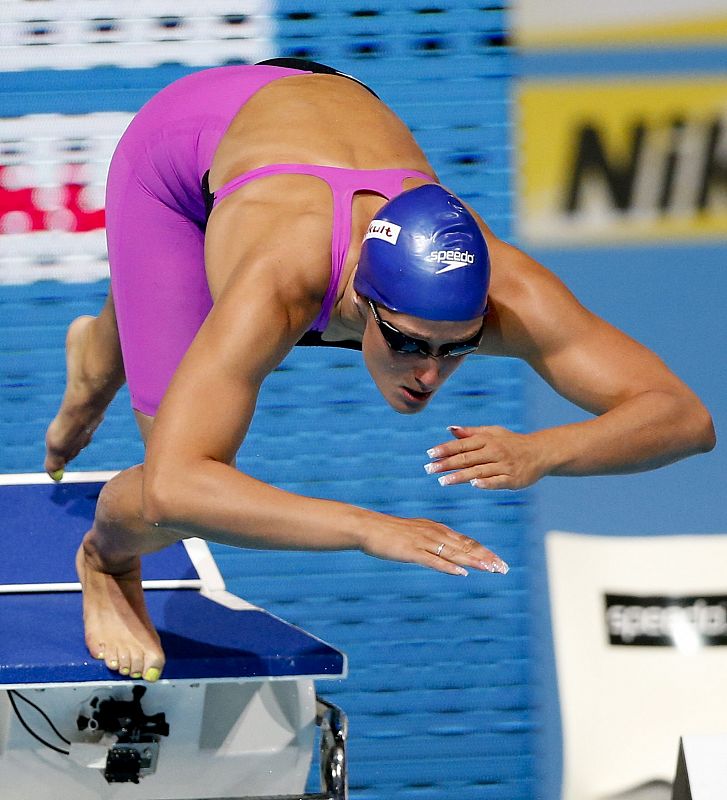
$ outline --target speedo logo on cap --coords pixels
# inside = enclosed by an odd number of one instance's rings
[[[475,263],[475,255],[469,251],[451,250],[437,250],[431,252],[427,258],[430,261],[446,265],[434,273],[437,274],[460,268]]]
[[[375,238],[388,242],[391,244],[396,244],[402,227],[384,220],[373,219],[368,227],[364,240]]]

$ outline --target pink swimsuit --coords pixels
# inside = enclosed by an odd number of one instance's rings
[[[153,417],[177,366],[212,306],[204,266],[204,233],[207,211],[201,185],[218,145],[233,117],[253,94],[273,80],[302,73],[298,70],[274,66],[232,66],[204,70],[177,81],[153,97],[137,114],[114,152],[107,183],[106,222],[112,288],[126,372],[133,408]],[[214,204],[255,178],[276,174],[305,174],[323,179],[331,188],[333,203],[331,277],[321,309],[310,330],[324,331],[332,311],[350,242],[352,198],[357,191],[373,191],[389,199],[402,191],[404,178],[433,179],[427,174],[411,170],[357,170],[305,164],[278,164],[262,167],[235,178],[215,193]]]

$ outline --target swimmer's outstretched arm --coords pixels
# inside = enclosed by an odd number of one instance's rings
[[[584,308],[554,275],[517,249],[497,240],[490,240],[493,272],[492,307],[499,340],[484,342],[488,353],[523,358],[560,394],[594,415],[593,419],[521,435],[497,426],[452,428],[453,440],[437,445],[428,452],[432,460],[426,471],[439,475],[443,485],[473,482],[474,487],[492,489],[527,487],[546,475],[576,476],[638,472],[653,469],[714,447],[715,434],[711,416],[696,395],[652,352]]]
[[[149,440],[143,474],[143,514],[146,521],[179,532],[180,536],[198,536],[222,543],[252,548],[324,550],[359,549],[373,556],[420,564],[445,573],[462,574],[469,568],[504,572],[507,568],[493,553],[475,541],[433,521],[401,519],[341,503],[296,495],[254,479],[230,466],[251,422],[260,384],[289,351],[317,313],[321,297],[299,282],[278,280],[279,261],[260,259],[231,275],[177,371],[158,412]]]

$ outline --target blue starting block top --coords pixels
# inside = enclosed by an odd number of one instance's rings
[[[104,481],[52,483],[48,478],[48,482],[8,484],[0,485],[0,513],[3,519],[0,540],[0,584],[6,587],[21,586],[28,592],[33,586],[40,587],[61,584],[76,584],[78,580],[75,568],[75,554],[84,535],[92,526],[96,503]],[[178,542],[167,550],[144,557],[143,576],[145,581],[185,581],[199,588],[201,584],[198,573],[190,560],[182,543]],[[0,476],[0,484],[3,478],[15,480],[15,476]],[[40,481],[42,476],[32,476]]]
[[[0,550],[0,688],[93,683],[129,682],[129,678],[107,669],[102,661],[92,660],[85,646],[82,623],[82,599],[75,572],[74,556],[83,535],[90,526],[102,481],[83,481],[79,474],[71,477],[72,482],[55,485],[42,476],[0,476],[0,513],[4,521]],[[193,564],[183,543],[143,559],[145,584],[177,588],[147,588],[146,598],[151,618],[159,632],[167,661],[161,680],[190,680],[342,677],[346,672],[345,655],[318,639],[259,608],[252,607],[225,591],[219,574],[211,587]]]
[[[184,680],[236,678],[340,677],[344,671],[343,655],[318,639],[260,609],[234,611],[206,598],[192,589],[150,590],[146,593],[149,612],[159,632],[167,659],[162,678]],[[82,625],[82,600],[79,592],[7,594],[0,596],[0,686],[56,683],[109,682],[129,679],[107,669],[103,662],[91,659],[85,646]]]

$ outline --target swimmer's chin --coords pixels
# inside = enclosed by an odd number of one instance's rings
[[[415,408],[407,407],[400,407],[392,405],[392,408],[398,413],[405,415],[414,415],[419,413],[425,409],[426,404],[420,406]]]

